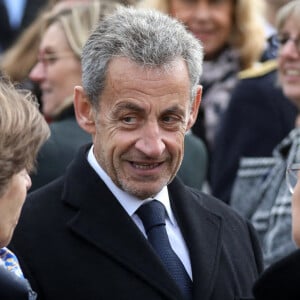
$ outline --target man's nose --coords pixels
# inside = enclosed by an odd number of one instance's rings
[[[158,124],[153,122],[146,124],[141,131],[140,137],[139,138],[136,143],[135,147],[141,152],[145,154],[146,156],[155,158],[161,156],[163,152],[164,152],[166,147],[163,138],[162,132]]]

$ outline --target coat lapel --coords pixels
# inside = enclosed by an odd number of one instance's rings
[[[193,281],[193,289],[194,299],[199,299],[203,300],[210,299],[211,294],[215,285],[216,275],[217,274],[221,250],[222,225],[222,221],[221,217],[206,209],[201,203],[201,198],[192,193],[176,178],[169,186],[169,189],[171,197],[171,204],[180,228],[184,237],[189,250],[192,265]]]
[[[76,208],[76,214],[69,220],[68,225],[71,230],[96,247],[103,253],[120,264],[121,267],[126,268],[161,292],[168,299],[178,299],[179,290],[168,274],[143,235],[138,228],[100,178],[88,164],[82,152],[69,169],[66,176],[66,181],[62,200]]]

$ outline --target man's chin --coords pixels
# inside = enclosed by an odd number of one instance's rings
[[[148,182],[149,183],[138,184],[134,184],[132,183],[127,185],[123,185],[122,188],[123,190],[136,197],[142,200],[145,199],[152,197],[158,194],[163,188],[163,187],[167,185],[167,181],[163,184],[155,184],[155,185]]]

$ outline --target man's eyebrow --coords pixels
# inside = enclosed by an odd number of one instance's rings
[[[174,106],[167,108],[162,112],[165,114],[175,114],[173,113],[179,114],[183,116],[184,116],[186,112],[184,111],[186,110],[181,107],[177,105],[174,105]]]
[[[114,107],[113,112],[115,114],[121,113],[122,111],[127,110],[138,112],[144,112],[144,108],[141,107],[134,103],[130,102],[123,102],[118,104]]]
[[[138,113],[145,113],[145,109],[142,107],[134,103],[130,102],[123,102],[118,104],[117,104],[112,111],[113,114],[117,115],[121,113],[126,110]],[[175,105],[165,109],[162,113],[163,114],[178,114],[182,116],[185,116],[186,110],[181,107],[177,105]]]

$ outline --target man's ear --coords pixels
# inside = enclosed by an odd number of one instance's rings
[[[188,130],[193,126],[197,119],[199,109],[201,101],[202,95],[202,86],[198,85],[195,98],[193,103],[191,109],[187,126],[187,130]]]
[[[74,91],[74,108],[77,121],[77,122],[82,129],[89,133],[93,135],[95,132],[95,122],[92,105],[88,99],[82,86],[75,86]]]

